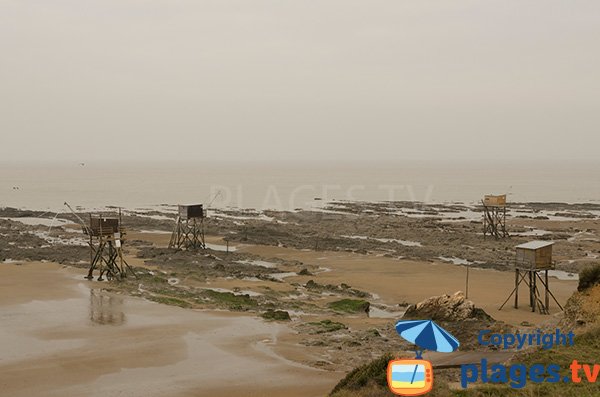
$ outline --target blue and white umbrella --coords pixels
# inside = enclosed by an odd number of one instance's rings
[[[449,333],[431,320],[402,320],[397,322],[396,329],[402,338],[420,347],[421,349],[447,353],[455,351],[460,345],[459,341]],[[421,354],[417,353],[418,357]]]

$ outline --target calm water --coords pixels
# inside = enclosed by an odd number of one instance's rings
[[[99,208],[110,205],[132,208],[152,207],[161,204],[196,203],[212,203],[212,207],[271,208],[282,209],[305,208],[321,205],[328,200],[413,200],[429,202],[476,202],[485,194],[509,194],[510,201],[523,201],[600,202],[600,164],[493,165],[481,163],[463,164],[407,164],[357,165],[244,165],[168,164],[100,165],[96,164],[32,165],[0,164],[0,206],[36,209],[63,210],[63,202],[86,208]]]

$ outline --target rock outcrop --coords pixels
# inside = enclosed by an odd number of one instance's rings
[[[576,330],[580,332],[585,329],[592,329],[600,326],[600,285],[596,285],[579,292],[575,292],[568,300],[564,308],[563,317],[559,323],[559,327],[563,330]]]
[[[466,299],[463,293],[459,291],[452,295],[444,295],[431,297],[414,305],[410,305],[407,309],[403,317],[405,319],[431,319],[435,321],[447,321],[454,322],[468,319],[493,320],[486,312],[481,309],[476,307],[472,301]]]

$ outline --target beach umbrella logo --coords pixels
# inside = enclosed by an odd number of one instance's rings
[[[402,338],[418,346],[415,359],[398,359],[389,361],[387,369],[387,380],[389,388],[394,394],[405,396],[416,396],[428,393],[433,388],[433,367],[429,361],[422,359],[422,350],[428,350],[447,353],[455,351],[460,345],[459,341],[448,332],[431,320],[401,320],[396,323],[396,330]]]
[[[431,320],[402,320],[397,322],[395,328],[402,338],[416,345],[423,350],[429,350],[439,352],[449,353],[454,351],[458,348],[460,344],[458,340],[448,332]],[[420,352],[417,350],[417,357],[420,358]]]

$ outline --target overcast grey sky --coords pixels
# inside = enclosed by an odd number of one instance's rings
[[[91,161],[96,160],[202,159],[241,160],[326,160],[475,159],[490,153],[493,158],[597,158],[600,144],[600,2],[575,0],[424,1],[276,0],[145,0],[0,0],[0,159]]]

